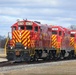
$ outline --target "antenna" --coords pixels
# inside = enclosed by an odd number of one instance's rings
[[[17,23],[18,22],[21,20],[17,19]]]

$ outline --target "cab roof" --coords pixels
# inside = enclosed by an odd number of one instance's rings
[[[18,21],[11,26],[11,27],[16,26],[18,26],[19,22],[20,23],[24,25],[26,25],[26,22],[33,23],[33,25],[37,26],[35,25],[40,26],[43,24],[39,24],[41,23],[34,21],[36,22],[27,20],[21,20],[23,21]]]

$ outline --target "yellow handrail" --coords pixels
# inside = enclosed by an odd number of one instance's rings
[[[10,37],[7,37],[4,50],[6,56],[6,49],[9,38]]]

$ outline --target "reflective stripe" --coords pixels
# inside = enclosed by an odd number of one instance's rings
[[[52,46],[56,48],[57,46],[57,35],[52,35],[51,41],[52,40],[51,42]]]
[[[74,38],[72,36],[70,39],[70,46],[74,46]]]
[[[13,46],[15,46],[15,43],[20,42],[25,46],[30,46],[30,31],[26,30],[27,31],[23,30],[19,31],[20,30],[15,30],[15,32],[14,30],[12,34],[13,42]]]

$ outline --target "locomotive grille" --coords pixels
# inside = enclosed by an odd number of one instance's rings
[[[74,46],[74,38],[71,37],[70,40],[70,46]]]
[[[51,37],[52,41],[51,40],[52,47],[56,48],[57,46],[57,35],[52,35],[52,39]]]
[[[12,39],[13,37],[13,46],[15,46],[15,44],[19,42],[23,44],[22,45],[26,47],[26,46],[29,47],[30,47],[30,31],[26,30],[27,31],[23,30],[19,31],[20,30],[17,30],[13,31],[12,35],[13,33]]]

